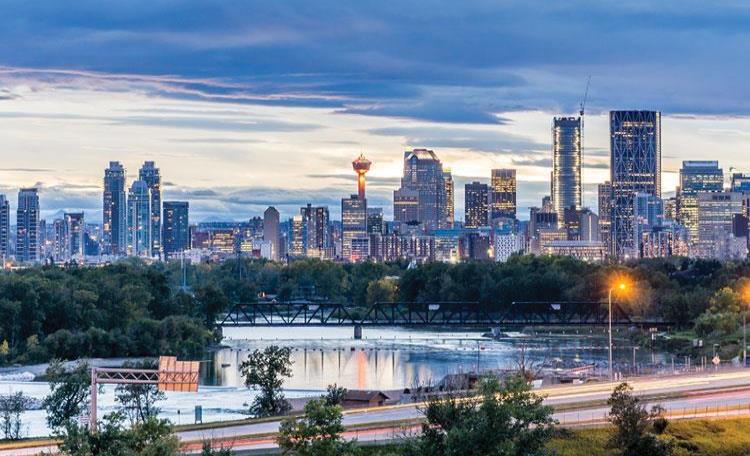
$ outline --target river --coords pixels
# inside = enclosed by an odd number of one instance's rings
[[[446,375],[463,372],[515,367],[522,346],[527,360],[535,363],[572,362],[593,363],[603,367],[607,361],[606,335],[601,329],[573,331],[566,334],[512,334],[497,341],[481,337],[484,331],[392,328],[364,328],[363,340],[353,340],[353,327],[267,327],[263,328],[224,328],[224,339],[220,348],[207,354],[201,369],[201,384],[198,393],[168,393],[165,401],[160,402],[161,416],[177,423],[193,423],[195,405],[202,405],[204,422],[242,418],[254,394],[244,386],[239,367],[251,351],[270,345],[289,346],[292,350],[292,377],[285,382],[286,395],[290,398],[319,395],[331,383],[350,389],[397,390],[418,385],[436,383]],[[47,384],[38,382],[0,381],[0,394],[18,391],[42,399],[49,390]],[[43,411],[37,410],[24,413],[24,429],[27,436],[48,435]],[[99,396],[99,417],[115,409],[114,386],[108,385]],[[623,342],[614,351],[615,363],[629,363],[633,355],[632,348]],[[641,350],[635,353],[639,362],[664,362],[667,355]]]

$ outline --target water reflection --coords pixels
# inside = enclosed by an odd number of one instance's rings
[[[251,351],[273,344],[292,348],[292,378],[285,383],[286,389],[302,391],[318,391],[333,383],[352,389],[375,389],[390,390],[437,382],[446,375],[462,372],[512,368],[516,365],[520,345],[524,346],[527,360],[537,363],[548,362],[553,359],[564,362],[581,362],[605,365],[607,354],[603,331],[596,332],[589,330],[586,334],[550,335],[518,335],[497,341],[482,338],[482,331],[458,331],[415,330],[399,328],[365,328],[366,340],[352,340],[352,328],[230,328],[225,333],[225,347],[213,355],[213,365],[209,367],[214,385],[241,386],[243,382],[239,367]],[[621,346],[615,350],[615,360],[631,361],[631,347]],[[650,361],[651,354],[643,350],[636,354],[639,359]]]

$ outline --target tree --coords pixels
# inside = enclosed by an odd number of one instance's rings
[[[21,415],[31,403],[32,399],[21,392],[5,395],[0,395],[0,425],[5,439],[12,440],[19,440],[22,436],[22,424]]]
[[[408,452],[421,455],[428,454],[436,456],[459,455],[497,455],[530,456],[546,454],[545,445],[552,436],[554,422],[551,407],[542,405],[542,398],[530,391],[528,383],[521,376],[514,376],[501,382],[497,378],[489,377],[483,379],[480,386],[480,395],[475,397],[463,397],[454,395],[430,398],[424,413],[428,423],[423,426],[422,435],[414,447],[409,448]]]
[[[159,420],[152,417],[127,429],[123,424],[125,417],[120,413],[116,412],[105,416],[99,424],[97,432],[93,432],[86,426],[81,426],[73,422],[67,422],[65,436],[59,446],[60,451],[66,456],[178,456],[179,441],[172,431],[172,427],[167,420]]]
[[[621,383],[615,389],[607,402],[611,409],[608,420],[615,426],[615,431],[609,442],[610,447],[620,449],[623,456],[638,456],[642,455],[657,456],[669,456],[672,452],[672,446],[670,442],[659,439],[655,434],[649,431],[653,428],[654,421],[658,422],[662,432],[666,426],[663,416],[664,409],[660,405],[653,406],[650,412],[640,403],[640,399],[632,394],[633,388],[626,383]]]
[[[152,384],[124,384],[116,386],[115,391],[116,395],[115,400],[120,403],[130,421],[131,425],[144,422],[151,417],[156,417],[160,410],[155,404],[158,401],[164,400],[166,396],[164,392],[158,390],[157,386]],[[150,361],[123,362],[123,368],[144,369],[156,369],[155,363]]]
[[[68,371],[60,360],[55,360],[48,367],[45,374],[50,387],[50,393],[43,401],[43,406],[47,412],[47,422],[49,427],[55,431],[59,431],[66,427],[67,423],[79,416],[88,408],[90,397],[91,370],[88,363],[81,361]]]
[[[380,302],[394,302],[397,294],[397,287],[393,280],[385,278],[381,278],[381,279],[370,282],[367,287],[366,302],[370,305]]]
[[[245,383],[247,387],[260,390],[258,395],[254,399],[249,411],[259,417],[282,415],[291,410],[291,405],[285,398],[281,389],[285,377],[291,377],[291,350],[287,347],[270,346],[261,351],[256,349],[241,366],[241,372],[245,379]]]
[[[342,423],[342,412],[340,406],[330,404],[324,399],[313,399],[305,405],[303,418],[287,418],[281,424],[277,441],[283,455],[308,456],[335,456],[349,454],[353,451],[353,444],[344,440],[341,435],[344,430]]]
[[[332,385],[328,385],[326,394],[324,397],[326,404],[332,406],[342,406],[347,392],[346,388],[334,384]]]

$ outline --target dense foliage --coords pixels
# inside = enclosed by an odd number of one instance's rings
[[[303,417],[291,417],[282,421],[277,439],[282,454],[293,456],[335,456],[352,455],[356,453],[352,442],[348,442],[340,435],[345,431],[342,422],[342,410],[339,405],[331,404],[324,398],[311,400],[305,405]]]
[[[259,295],[276,295],[279,300],[307,298],[347,303],[360,307],[379,301],[476,301],[489,306],[507,306],[514,301],[553,300],[603,300],[613,274],[627,274],[633,281],[633,294],[617,299],[633,315],[658,316],[695,330],[700,337],[731,338],[738,342],[739,312],[746,309],[739,294],[745,277],[750,277],[750,262],[732,263],[683,259],[645,260],[624,265],[596,265],[562,257],[513,256],[507,263],[473,262],[458,264],[429,263],[409,270],[405,264],[341,264],[311,260],[297,261],[287,265],[259,260],[231,260],[219,265],[200,264],[186,267],[187,288],[181,287],[182,272],[178,263],[146,265],[134,259],[99,268],[36,268],[0,273],[0,342],[0,363],[47,361],[53,358],[177,355],[183,358],[196,357],[212,340],[215,320],[233,304],[258,300]]]
[[[479,397],[463,397],[449,396],[430,399],[425,410],[426,423],[423,427],[422,434],[414,446],[407,446],[406,454],[416,456],[429,455],[433,456],[476,455],[539,456],[549,454],[545,446],[553,434],[552,408],[542,404],[542,398],[530,391],[530,387],[523,377],[517,376],[501,381],[494,377],[485,378],[481,383]]]

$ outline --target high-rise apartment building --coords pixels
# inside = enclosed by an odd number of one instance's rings
[[[661,113],[653,111],[610,111],[610,151],[611,155],[610,178],[612,189],[611,224],[611,253],[618,259],[625,259],[634,256],[634,205],[636,193],[647,193],[659,198],[661,197]]]
[[[559,221],[563,220],[565,210],[572,208],[580,211],[582,203],[582,126],[580,117],[554,117],[552,131],[552,176],[551,185],[553,205]]]
[[[185,201],[163,201],[162,236],[162,241],[164,257],[167,261],[176,255],[189,249],[189,203]]]
[[[383,209],[379,207],[374,207],[370,208],[367,208],[367,234],[384,234],[384,218]]]
[[[281,241],[279,224],[280,216],[278,210],[271,206],[264,211],[263,222],[263,239],[270,242],[272,247],[271,259],[279,261],[281,252],[280,239]]]
[[[447,216],[448,208],[445,178],[442,164],[433,151],[425,149],[415,149],[404,153],[404,164],[401,188],[394,193],[394,213],[398,221],[421,223],[427,231],[442,228],[447,225]],[[416,218],[412,220],[405,220],[413,215],[407,208],[416,198]]]
[[[491,173],[490,194],[490,222],[500,218],[516,218],[517,209],[516,200],[517,186],[516,173],[516,169],[492,169]]]
[[[361,255],[362,249],[355,249],[354,246],[356,242],[360,247],[366,238],[368,240],[367,225],[367,207],[366,200],[362,200],[355,194],[348,198],[342,199],[342,257],[347,260],[352,261],[356,261],[363,259]]]
[[[155,167],[155,162],[151,161],[145,161],[139,172],[139,180],[145,182],[148,188],[150,209],[150,231],[149,235],[150,249],[150,256],[159,258],[161,251],[161,181],[159,169]]]
[[[303,240],[305,255],[309,257],[320,258],[328,258],[331,251],[331,247],[332,238],[329,215],[329,211],[327,206],[323,206],[313,207],[310,203],[305,207],[300,208],[300,214],[304,223],[303,236]]]
[[[16,260],[22,262],[32,262],[38,260],[39,256],[39,222],[40,210],[38,192],[37,188],[22,188],[18,194],[17,218],[16,239]]]
[[[128,193],[127,206],[127,217],[128,235],[127,254],[130,256],[137,256],[148,257],[152,256],[152,250],[151,235],[153,226],[152,223],[151,198],[148,185],[145,181],[137,180],[132,183]]]
[[[102,242],[104,253],[110,255],[125,255],[127,248],[127,213],[125,180],[126,172],[123,166],[117,161],[111,161],[105,171],[104,176],[103,209]]]
[[[304,222],[301,215],[295,215],[290,219],[288,224],[289,232],[287,236],[288,242],[287,252],[290,257],[301,257],[305,254],[304,247]]]
[[[468,228],[475,228],[489,225],[489,186],[485,184],[475,181],[465,185],[465,226]]]
[[[10,205],[8,200],[5,195],[0,194],[0,261],[2,261],[0,268],[4,267],[4,264],[10,255]]]
[[[680,171],[680,184],[678,192],[677,211],[677,221],[687,229],[691,245],[695,245],[698,241],[698,194],[706,192],[723,192],[723,171],[719,166],[718,161],[683,161]]]

